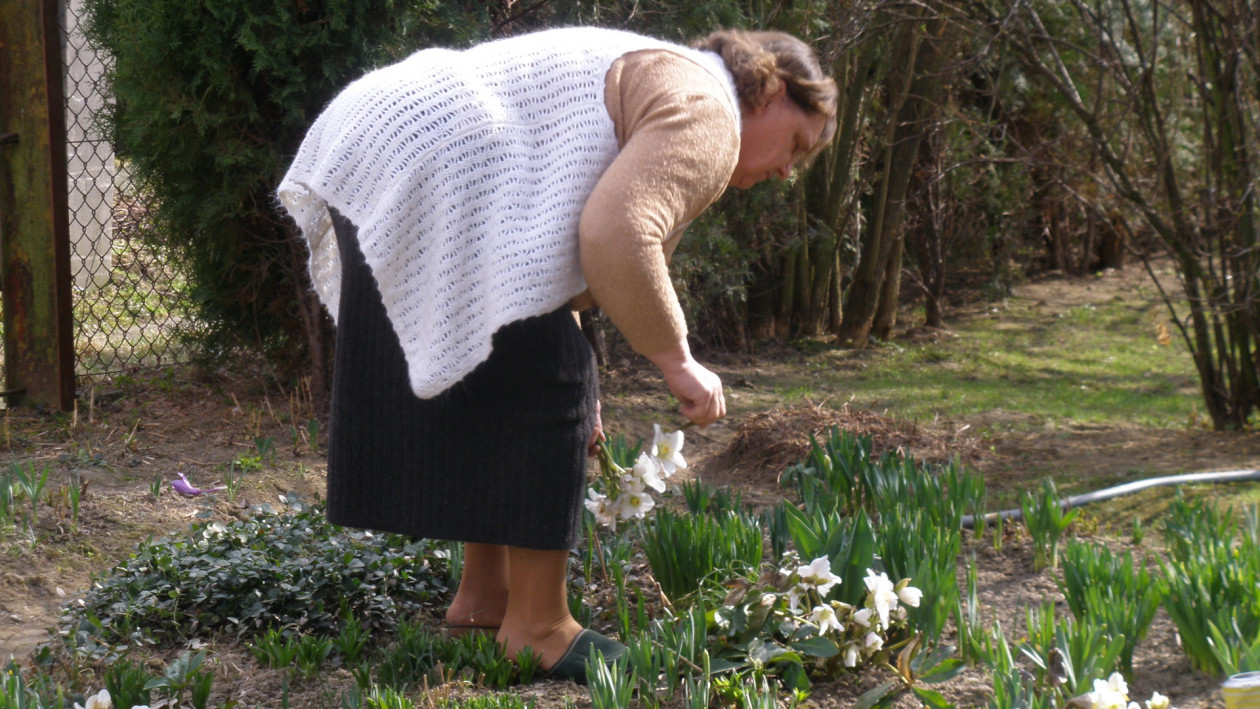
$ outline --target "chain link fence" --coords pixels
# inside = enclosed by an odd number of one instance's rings
[[[190,316],[186,280],[165,255],[142,236],[151,226],[148,201],[134,187],[99,127],[97,117],[108,101],[104,81],[108,58],[97,53],[82,34],[83,0],[66,0],[62,18],[67,140],[67,171],[76,366],[80,384],[120,373],[187,361],[191,351],[181,343],[180,334],[197,325]]]

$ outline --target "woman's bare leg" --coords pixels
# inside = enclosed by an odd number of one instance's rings
[[[501,623],[508,604],[509,583],[508,546],[465,542],[463,568],[457,591],[446,613],[446,622],[450,626],[498,627]]]
[[[565,550],[541,550],[507,547],[509,589],[507,606],[497,639],[504,647],[508,657],[513,657],[525,647],[530,647],[536,655],[541,655],[541,666],[548,670],[563,656],[582,629],[569,611],[566,587],[569,553]]]

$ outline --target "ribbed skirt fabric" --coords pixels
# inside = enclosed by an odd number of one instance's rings
[[[343,269],[329,435],[327,515],[335,524],[420,537],[544,549],[572,549],[576,544],[585,489],[586,445],[594,426],[598,379],[592,350],[567,308],[504,326],[494,335],[492,357],[452,388],[431,399],[419,399],[411,392],[404,355],[370,270],[359,249],[354,224],[332,212]]]

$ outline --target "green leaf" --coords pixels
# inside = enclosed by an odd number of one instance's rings
[[[893,689],[899,682],[895,680],[884,683],[864,693],[853,706],[852,709],[870,709],[883,701],[891,694]]]
[[[835,642],[828,638],[815,636],[810,638],[794,642],[789,647],[800,652],[807,656],[826,659],[839,655],[840,649]]]
[[[930,669],[928,673],[921,676],[918,679],[923,682],[930,683],[940,683],[952,679],[962,672],[965,668],[965,663],[961,660],[957,658],[952,658],[944,661]]]
[[[747,661],[737,661],[723,657],[719,657],[711,660],[710,665],[710,674],[714,675],[729,671],[741,669],[749,665]]]
[[[799,661],[799,656],[782,646],[775,643],[758,639],[751,642],[748,651],[748,658],[754,665],[765,665],[777,661],[787,660],[792,661]]]
[[[912,687],[912,691],[917,695],[924,705],[934,709],[951,709],[955,706],[941,695],[941,694],[933,690],[919,687]]]

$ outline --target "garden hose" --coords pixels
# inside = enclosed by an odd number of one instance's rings
[[[1144,490],[1151,487],[1197,483],[1219,483],[1253,481],[1260,481],[1260,470],[1239,470],[1233,471],[1194,473],[1166,476],[1137,481],[1065,498],[1058,503],[1065,510],[1091,503],[1103,501]],[[982,520],[985,525],[996,522],[999,518],[1003,520],[1018,520],[1022,518],[1022,509],[1013,509],[983,515]],[[975,515],[965,515],[961,523],[963,528],[972,528],[976,521]]]

